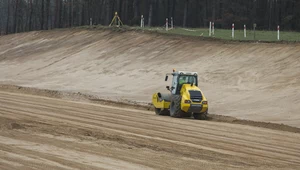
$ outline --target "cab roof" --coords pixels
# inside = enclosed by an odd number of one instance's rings
[[[196,75],[197,77],[198,73],[196,72],[182,71],[177,71],[172,73],[175,75]]]

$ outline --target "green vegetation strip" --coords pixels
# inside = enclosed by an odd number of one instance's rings
[[[173,29],[169,29],[167,32],[164,27],[146,27],[144,28],[138,27],[122,26],[121,28],[104,26],[99,25],[95,25],[93,26],[86,26],[78,27],[76,28],[95,29],[100,29],[120,31],[124,31],[128,30],[135,31],[141,31],[158,33],[172,35],[179,35],[197,37],[201,37],[214,39],[240,41],[255,41],[255,42],[259,41],[264,42],[300,42],[300,32],[280,31],[280,41],[277,40],[277,31],[266,31],[256,30],[255,33],[255,38],[254,35],[254,31],[252,30],[247,30],[247,36],[245,39],[244,34],[244,30],[235,30],[235,35],[234,39],[230,36],[232,36],[232,30],[224,29],[215,29],[215,34],[210,37],[209,36],[209,29],[199,28],[185,28],[177,27]]]
[[[235,36],[233,40],[232,37],[232,30],[220,29],[215,29],[215,34],[211,36],[214,38],[229,40],[250,41],[278,41],[277,38],[277,31],[264,31],[256,30],[255,33],[255,38],[254,35],[254,31],[252,30],[247,30],[247,36],[248,37],[244,38],[244,30],[235,30]],[[178,28],[172,29],[168,31],[162,28],[145,28],[145,30],[156,31],[161,32],[159,33],[173,34],[191,36],[196,36],[209,37],[209,29],[197,28],[199,29],[191,28]],[[300,32],[289,32],[281,31],[280,34],[280,41],[292,41],[297,42],[295,41],[300,41]]]

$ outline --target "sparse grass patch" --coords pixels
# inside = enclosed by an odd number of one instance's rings
[[[256,30],[255,34],[255,40],[254,37],[254,32],[251,30],[247,30],[247,36],[248,37],[244,38],[244,31],[242,30],[235,30],[235,37],[233,40],[231,36],[232,35],[232,31],[228,29],[215,29],[215,35],[211,37],[215,38],[227,40],[250,41],[271,41],[269,42],[275,41],[273,42],[278,41],[277,38],[277,31],[266,31]],[[173,34],[180,35],[205,37],[209,37],[209,33],[208,29],[200,28],[180,28],[180,27],[167,31],[164,28],[160,27],[146,27],[143,29],[150,31],[155,31],[160,33]],[[300,41],[300,32],[281,31],[280,34],[280,40],[283,41]],[[142,28],[134,27],[137,29],[141,29]]]
[[[274,42],[278,42],[277,37],[277,31],[268,31],[256,30],[255,35],[255,39],[253,30],[247,30],[247,36],[248,37],[244,38],[244,31],[242,30],[235,30],[235,37],[233,40],[231,36],[233,34],[232,33],[231,29],[215,29],[215,33],[216,34],[211,37],[209,37],[209,34],[208,29],[204,28],[186,28],[176,27],[175,29],[171,29],[167,31],[162,27],[149,27],[141,28],[137,26],[136,27],[132,27],[125,25],[119,28],[120,27],[111,27],[100,25],[95,25],[91,26],[84,26],[78,27],[76,28],[93,29],[97,29],[108,30],[106,29],[115,30],[124,30],[122,31],[130,30],[134,30],[139,31],[143,30],[149,32],[155,32],[164,34],[177,35],[191,36],[196,37],[200,37],[220,39],[224,40],[247,41],[253,41]],[[280,34],[280,41],[289,42],[300,42],[300,32],[285,31],[281,31]]]

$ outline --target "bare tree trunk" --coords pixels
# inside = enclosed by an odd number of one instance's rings
[[[41,28],[39,29],[43,30],[44,28],[44,0],[42,0],[41,14]]]
[[[280,22],[283,22],[283,20],[286,15],[286,1],[281,1],[280,5],[281,7],[281,11]],[[286,27],[285,25],[284,28]]]
[[[59,21],[58,27],[61,28],[63,27],[63,21],[64,9],[64,5],[62,0],[60,0],[60,5],[59,12],[58,21],[59,19],[58,23]]]
[[[224,27],[225,23],[223,19],[224,19],[224,16],[225,6],[223,2],[221,5],[220,3],[220,12],[219,10],[221,21],[222,19],[221,26],[223,29]],[[249,8],[251,8],[251,1],[250,2],[248,6],[250,6]],[[251,16],[251,12],[249,12],[249,18]]]
[[[109,24],[111,19],[112,19],[112,9],[111,5],[110,0],[106,0],[106,25],[108,25]]]
[[[175,17],[175,12],[176,0],[173,0],[172,4],[172,8],[171,17],[173,17],[173,21]]]
[[[215,18],[216,14],[215,16],[216,12],[216,0],[212,0],[212,21],[215,22]]]
[[[67,7],[68,11],[67,16],[68,14],[68,21],[67,19],[68,23],[68,27],[71,27],[72,24],[71,23],[72,18],[71,13],[71,7],[72,5],[70,1],[72,0],[69,0],[67,5],[69,5]]]
[[[86,8],[87,12],[87,17],[88,15],[87,20],[88,20],[87,23],[89,23],[91,16],[91,10],[90,9],[92,5],[91,4],[91,0],[87,0],[88,5],[87,3],[87,10]],[[103,9],[101,10],[103,14],[105,10],[104,9],[104,4],[101,8]]]
[[[26,28],[26,24],[27,18],[25,18],[26,15],[22,12],[26,10],[25,9],[22,3],[22,1],[23,0],[19,1],[18,9],[18,13],[17,26],[17,32],[25,32],[23,31],[27,29],[24,28]]]
[[[45,29],[48,30],[49,28],[49,21],[50,15],[49,17],[50,13],[50,0],[47,0],[46,3],[46,18]]]
[[[83,10],[81,2],[81,0],[80,0],[78,1],[77,2],[77,6],[76,4],[77,8],[77,16],[76,14],[77,20],[77,24],[76,22],[77,26],[80,26],[81,24],[81,17]]]
[[[252,15],[252,24],[256,23],[256,13],[257,6],[256,2],[257,4],[256,0],[253,0],[253,4]]]
[[[134,18],[138,18],[139,16],[139,0],[134,0],[133,4],[134,10]]]
[[[185,0],[184,14],[183,19],[183,27],[186,27],[187,20],[188,6],[189,0]]]
[[[278,0],[276,0],[275,3],[275,8],[276,20],[276,24],[277,26],[280,22],[279,21],[279,15],[280,17],[279,11],[280,13],[279,9],[279,5]]]
[[[128,0],[124,0],[124,17],[123,15],[124,19],[123,19],[126,23],[128,20],[128,8],[129,4],[128,6]]]
[[[55,19],[54,24],[55,22],[55,27],[58,28],[59,26],[59,19],[60,13],[59,15],[60,9],[60,2],[59,1],[61,0],[56,0],[56,1],[55,5],[56,3],[55,8]]]
[[[171,10],[170,11],[171,5],[171,0],[166,0],[166,8],[165,6],[166,14],[166,15],[169,19],[171,16],[170,12]]]
[[[8,10],[7,17],[6,30],[6,34],[7,34],[11,31],[9,30],[10,16],[10,0],[8,0],[8,4],[7,8]]]
[[[32,0],[29,1],[30,5],[30,10],[29,23],[29,31],[32,31],[32,22],[33,8],[33,4]]]
[[[37,10],[38,8],[38,1],[40,0],[35,0],[34,3],[35,9],[32,11],[34,11],[33,14],[34,12],[33,18],[32,21],[33,19],[32,29],[34,30],[39,29],[39,27],[38,22],[39,24],[38,19],[39,19],[37,15],[36,16],[35,12],[39,10]]]
[[[2,18],[4,18],[4,16],[3,12],[2,12],[4,7],[2,6],[4,6],[3,3],[4,3],[3,0],[0,0],[0,10],[1,8],[0,15],[1,19],[0,20],[0,35],[1,37],[3,31],[3,27],[2,24],[3,26]]]
[[[80,18],[81,16],[81,20],[80,25],[84,25],[85,23],[85,0],[82,4],[82,9],[81,14]]]
[[[4,25],[3,18],[5,18],[4,9],[4,0],[0,0],[0,11],[1,9],[0,14],[0,18],[1,16],[0,21],[0,34],[1,36],[4,32],[4,28],[5,30]]]
[[[153,1],[151,0],[150,3],[149,12],[148,23],[148,27],[151,27],[152,22],[153,10]]]
[[[269,20],[268,29],[270,30],[271,29],[272,21],[272,10],[273,4],[273,0],[269,0]]]
[[[18,18],[18,12],[19,8],[18,10],[19,4],[19,0],[16,0],[15,8],[14,21],[14,26],[13,30],[14,28],[14,33],[17,33],[18,29],[17,30],[18,26],[18,22],[17,24]]]
[[[74,10],[73,12],[74,8],[73,10],[74,3],[73,5],[73,0],[71,0],[71,20],[70,27],[73,27],[74,19]]]

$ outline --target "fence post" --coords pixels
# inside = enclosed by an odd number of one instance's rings
[[[253,31],[254,35],[253,33],[254,37],[254,40],[256,40],[256,28],[257,24],[255,22],[253,25]]]
[[[232,39],[234,39],[234,34],[235,28],[235,24],[233,22],[232,27]]]
[[[90,18],[90,26],[92,26],[92,18]]]
[[[145,18],[143,16],[143,29],[145,26]]]
[[[246,38],[247,37],[246,26],[245,24],[244,26],[244,38]]]
[[[144,24],[143,23],[144,18],[142,14],[141,16],[141,27],[142,29]]]
[[[280,26],[278,24],[277,29],[277,38],[279,42],[280,39]]]
[[[166,31],[168,31],[168,18],[166,18]]]
[[[215,25],[213,21],[212,23],[212,33],[213,37],[215,33]]]
[[[212,30],[212,22],[210,22],[209,25],[209,36],[211,36]]]

